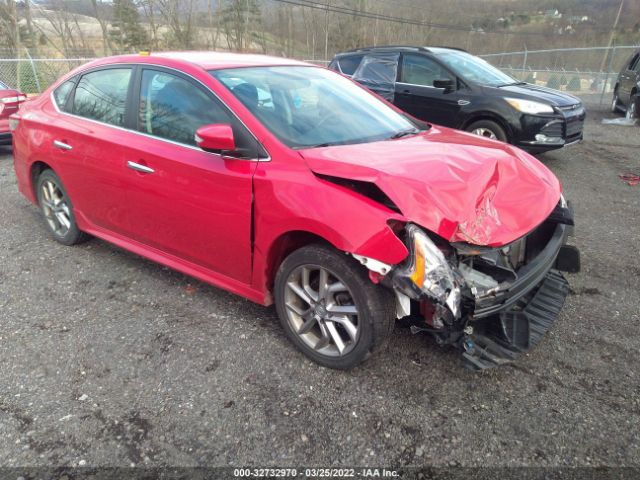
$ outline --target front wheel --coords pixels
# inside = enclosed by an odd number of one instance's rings
[[[287,335],[297,348],[317,363],[330,368],[349,369],[362,362],[372,352],[381,346],[393,329],[395,300],[390,290],[372,283],[363,267],[351,257],[322,245],[309,245],[291,253],[281,265],[276,276],[274,293],[277,311],[282,325]]]
[[[469,125],[465,130],[471,133],[487,138],[504,142],[508,142],[507,134],[503,128],[496,122],[489,120],[480,120]]]

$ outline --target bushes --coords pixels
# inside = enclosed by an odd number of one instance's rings
[[[576,76],[573,76],[569,82],[567,86],[567,90],[570,91],[580,91],[581,89],[581,81],[580,77]]]

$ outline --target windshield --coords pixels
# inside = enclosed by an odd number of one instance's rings
[[[304,67],[279,66],[275,67],[253,67],[216,70],[209,72],[227,87],[278,139],[291,148],[299,148],[360,143],[395,138],[418,131],[414,124],[380,100],[349,80],[336,73],[318,67]]]
[[[464,52],[456,51],[448,51],[437,54],[438,59],[463,79],[469,81],[482,85],[495,87],[518,83],[513,77],[509,76],[482,59]]]

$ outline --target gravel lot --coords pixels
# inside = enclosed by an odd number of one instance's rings
[[[429,465],[442,466],[640,466],[640,221],[640,186],[630,187],[617,178],[620,173],[640,171],[640,127],[600,126],[603,114],[591,111],[584,144],[540,157],[563,181],[567,197],[574,202],[577,221],[575,242],[582,251],[583,272],[569,277],[573,292],[555,327],[538,348],[516,364],[478,374],[464,370],[458,352],[438,347],[430,338],[398,328],[387,349],[351,373],[319,368],[293,349],[280,328],[273,308],[263,308],[97,240],[69,249],[49,239],[38,211],[17,192],[10,149],[0,146],[0,466],[169,466],[240,465],[269,466]]]

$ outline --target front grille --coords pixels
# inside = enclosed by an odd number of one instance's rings
[[[576,103],[578,104],[575,104],[567,106],[557,107],[557,109],[564,112],[568,112],[577,110],[581,108],[582,106],[582,104],[580,103]]]
[[[548,123],[541,129],[541,133],[549,137],[563,137],[563,122],[560,120],[555,120]]]

